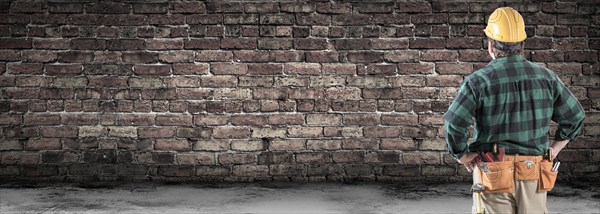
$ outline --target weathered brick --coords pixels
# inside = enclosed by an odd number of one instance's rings
[[[117,126],[113,126],[115,127],[109,127],[108,130],[108,136],[115,137],[116,137],[137,138],[138,134],[137,133],[137,127]]]
[[[447,149],[446,145],[444,140],[437,140],[433,139],[431,140],[424,140],[419,144],[419,148],[417,148],[421,151],[430,150],[439,151],[443,151]]]
[[[98,124],[98,120],[97,115],[89,114],[62,114],[61,117],[61,124],[64,125],[94,125]]]
[[[404,153],[402,156],[403,163],[409,165],[434,164],[440,164],[441,159],[441,155],[439,153],[427,152],[420,152],[418,153]]]
[[[307,125],[330,126],[337,125],[339,125],[340,124],[342,116],[338,114],[310,114],[306,116],[306,121]]]
[[[366,138],[367,137],[380,137],[385,138],[394,137],[398,137],[401,135],[401,131],[402,131],[400,127],[380,127],[366,126],[368,127],[364,127],[363,132]]]
[[[259,140],[249,140],[251,141],[243,140],[235,140],[231,142],[231,149],[237,151],[261,151],[266,149],[268,145],[267,143]]]
[[[182,151],[190,151],[192,148],[191,143],[186,139],[157,139],[155,143],[154,148],[157,150]]]
[[[226,139],[231,138],[233,139],[246,138],[250,137],[251,133],[249,128],[245,127],[215,127],[213,130],[213,137],[221,139],[225,138]]]
[[[77,137],[78,131],[77,127],[69,126],[62,126],[58,127],[41,127],[41,131],[40,132],[43,137],[47,137],[66,138],[72,138]]]
[[[1,139],[0,142],[0,151],[17,150],[23,150],[23,146],[22,143],[17,140]]]
[[[31,75],[42,74],[43,70],[43,65],[38,63],[8,63],[6,66],[6,70],[8,74],[18,75],[21,74]]]
[[[168,114],[164,115],[156,115],[156,125],[175,126],[191,126],[192,124],[192,115],[186,114]]]
[[[171,66],[167,65],[134,65],[134,66],[133,70],[134,74],[144,76],[165,76],[170,74],[171,72]]]
[[[107,133],[107,128],[102,126],[80,126],[79,129],[79,133],[78,133],[80,138],[87,137],[98,137],[105,136]]]
[[[60,124],[60,119],[61,121],[60,115],[54,114],[27,114],[23,115],[23,124],[26,125],[56,125]]]
[[[423,176],[445,176],[452,175],[456,174],[456,168],[453,166],[432,165],[431,165],[426,165],[422,167],[422,172],[421,172]]]
[[[234,115],[230,117],[230,123],[234,125],[245,125],[262,126],[266,124],[267,124],[267,119],[265,116],[257,115]]]
[[[398,66],[398,73],[402,75],[413,74],[433,74],[434,72],[435,64],[431,63],[399,63]]]

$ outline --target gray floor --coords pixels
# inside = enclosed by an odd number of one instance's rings
[[[410,184],[382,184],[370,183],[350,184],[328,183],[281,183],[259,184],[201,184],[161,185],[150,183],[140,184],[87,184],[83,185],[69,184],[34,185],[10,184],[0,185],[0,213],[341,213],[470,213],[471,196],[468,190],[471,185],[464,183],[456,183],[440,185]],[[548,208],[553,213],[600,213],[600,195],[598,187],[590,186],[576,186],[560,185],[548,196]]]

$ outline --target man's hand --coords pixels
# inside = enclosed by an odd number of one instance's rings
[[[470,174],[473,170],[474,166],[474,161],[477,156],[478,158],[478,154],[474,152],[466,152],[458,161],[458,163],[462,164],[468,171]]]

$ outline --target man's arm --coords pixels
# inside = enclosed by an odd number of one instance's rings
[[[553,106],[554,107],[552,120],[558,123],[558,127],[555,133],[555,140],[550,147],[556,156],[569,142],[576,139],[580,132],[583,126],[583,122],[585,117],[585,113],[578,100],[568,89],[558,77],[556,77],[555,94],[555,98]]]
[[[450,106],[448,110],[444,115],[446,136],[446,143],[448,147],[448,151],[452,155],[454,159],[459,160],[467,152],[468,146],[467,142],[470,136],[468,128],[472,123],[472,119],[477,105],[474,92],[467,80],[461,86],[456,97]]]

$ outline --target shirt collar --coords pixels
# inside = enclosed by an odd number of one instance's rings
[[[495,63],[503,63],[516,62],[525,61],[525,59],[522,54],[518,54],[516,55],[507,57],[503,57],[495,59],[490,62],[490,64]]]

